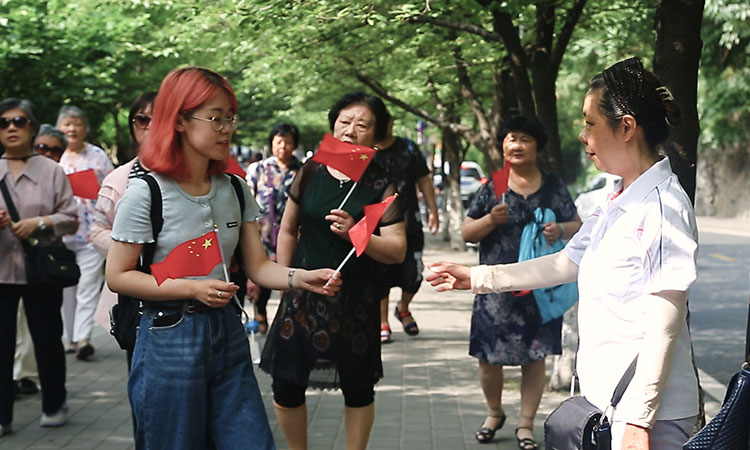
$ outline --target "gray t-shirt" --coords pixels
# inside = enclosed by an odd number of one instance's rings
[[[241,222],[252,222],[257,220],[260,209],[244,182],[242,191],[245,199],[245,209],[241,217],[238,200],[228,175],[211,176],[211,191],[205,196],[193,196],[185,193],[173,179],[151,173],[159,184],[162,195],[164,225],[159,235],[154,255],[154,263],[161,262],[173,248],[186,241],[204,235],[214,229],[214,224],[218,224],[218,233],[227,266],[238,242]],[[144,244],[154,242],[150,218],[151,196],[147,182],[138,178],[130,179],[128,187],[116,207],[116,213],[111,236],[113,240],[129,243]],[[225,279],[222,265],[217,265],[207,277],[187,277],[194,279],[210,278],[215,279]]]

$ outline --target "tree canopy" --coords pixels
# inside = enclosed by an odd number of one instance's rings
[[[583,169],[579,142],[581,101],[589,78],[606,66],[629,55],[641,55],[649,68],[654,64],[656,5],[647,1],[606,0],[426,1],[386,1],[216,0],[206,1],[184,0],[0,0],[0,97],[30,97],[38,106],[45,122],[54,122],[60,105],[76,104],[88,112],[91,124],[90,138],[111,150],[127,148],[126,114],[131,101],[142,91],[157,89],[162,76],[175,67],[189,64],[204,65],[227,75],[238,96],[240,123],[234,142],[262,148],[269,129],[279,120],[289,120],[301,127],[303,147],[311,150],[327,128],[326,112],[335,99],[346,91],[359,89],[377,92],[388,99],[398,134],[413,135],[417,116],[426,121],[438,144],[446,131],[455,133],[461,141],[460,158],[469,149],[491,167],[500,162],[495,136],[500,118],[519,111],[539,114],[560,138],[548,157],[570,180]],[[702,148],[741,149],[750,139],[745,126],[750,109],[746,100],[750,89],[750,5],[742,0],[707,0],[701,35],[706,44],[701,57],[698,99]]]

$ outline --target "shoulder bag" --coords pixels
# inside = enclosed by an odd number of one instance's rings
[[[750,449],[750,312],[749,310],[746,334],[745,360],[742,365],[740,371],[734,374],[729,383],[721,409],[711,421],[707,424],[683,446],[683,450],[745,450]]]
[[[544,180],[539,205],[532,213],[528,223],[523,228],[520,240],[518,262],[540,257],[560,251],[564,246],[561,238],[549,245],[543,233],[543,225],[547,222],[557,222],[555,212],[546,206],[550,203],[550,184],[549,180]],[[533,290],[534,299],[537,305],[540,315],[542,324],[560,317],[578,301],[578,290],[577,281],[556,286]]]
[[[574,377],[571,388],[571,397],[562,402],[557,408],[550,413],[544,423],[545,435],[545,448],[549,450],[611,450],[611,436],[610,421],[605,412],[591,404],[584,396],[572,396],[576,382]],[[624,374],[616,387],[607,410],[611,410],[610,417],[614,414],[616,407],[628,386],[635,372],[637,361],[637,355]]]
[[[76,254],[62,244],[54,244],[46,246],[32,245],[27,238],[21,241],[24,250],[27,284],[39,287],[62,288],[76,285],[80,277],[80,270],[76,262]],[[13,222],[19,222],[20,218],[16,209],[4,180],[0,180],[0,189]]]

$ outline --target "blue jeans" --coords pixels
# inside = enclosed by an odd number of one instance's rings
[[[135,442],[138,449],[162,449],[166,448],[193,449],[276,449],[252,365],[247,337],[234,307],[230,306],[194,313],[171,309],[145,308],[140,324],[128,384],[128,392],[135,419]]]

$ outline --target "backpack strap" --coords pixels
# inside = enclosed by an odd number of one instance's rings
[[[155,249],[159,234],[163,226],[163,202],[160,188],[158,183],[154,177],[150,174],[144,174],[141,178],[147,182],[151,196],[151,201],[150,218],[154,242],[145,244],[143,250],[139,264],[138,269],[145,273],[150,273],[150,266],[153,260]]]
[[[242,218],[244,213],[245,205],[245,200],[244,193],[242,188],[240,179],[238,176],[231,174],[227,174],[230,178],[231,183],[236,195],[239,204],[240,210],[240,228],[241,230]],[[243,259],[241,245],[239,241],[233,254],[235,262],[239,264],[240,267],[239,272],[245,274],[241,267],[244,261]],[[230,265],[232,264],[228,262]]]
[[[244,212],[245,206],[245,200],[244,195],[239,177],[231,174],[229,174],[231,183],[234,189],[239,203],[240,208],[240,212],[241,216]]]

